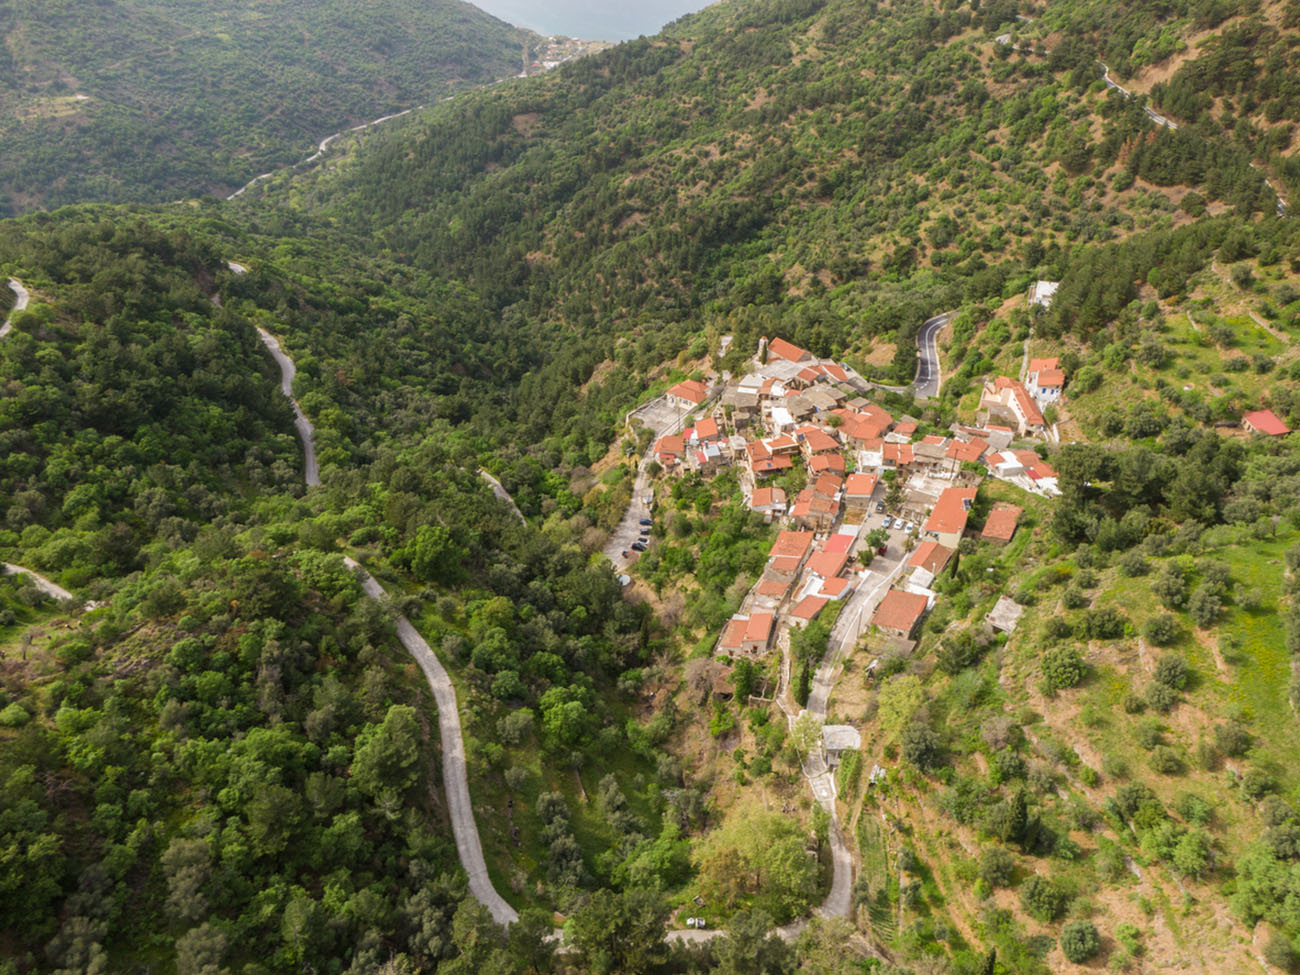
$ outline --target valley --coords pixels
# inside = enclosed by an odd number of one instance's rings
[[[126,60],[170,77],[177,56],[201,74],[259,36],[266,83],[295,115],[289,142],[240,117],[261,148],[204,177],[164,145],[12,191],[0,232],[0,272],[9,283],[0,353],[0,975],[84,971],[209,975],[335,972],[994,975],[998,973],[1294,970],[1299,964],[1300,777],[1293,764],[1300,685],[1300,232],[1286,205],[1300,186],[1287,67],[1300,43],[1295,0],[1254,5],[755,0],[711,6],[643,37],[496,83],[567,53],[458,6],[225,10],[195,34],[173,32],[202,12],[126,1],[69,23],[64,9],[16,10],[8,48],[21,126],[63,120],[79,153],[103,95],[40,114],[84,83],[67,53],[122,99],[164,90],[86,52],[111,25]],[[178,129],[207,100],[178,82],[163,117]],[[34,41],[37,16],[70,26],[63,54]],[[53,142],[11,126],[0,162]],[[314,58],[330,79],[278,69]]]

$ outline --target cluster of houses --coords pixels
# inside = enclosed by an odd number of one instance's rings
[[[1042,410],[1061,401],[1065,382],[1064,372],[1059,368],[1059,357],[1030,359],[1024,383],[1009,377],[999,376],[985,384],[981,398],[981,409],[987,411],[990,422],[996,418],[1009,425],[1018,437],[1045,439],[1051,434]]]
[[[917,507],[919,541],[896,588],[887,593],[870,621],[879,631],[902,641],[914,640],[919,623],[935,598],[933,583],[949,566],[964,535],[980,476],[986,472],[1041,493],[1055,493],[1055,471],[1033,451],[1010,448],[1023,424],[954,425],[947,436],[919,435],[916,419],[894,416],[865,396],[871,387],[843,364],[823,361],[782,339],[764,341],[752,372],[720,389],[692,379],[675,385],[666,394],[671,406],[697,418],[679,434],[661,437],[652,450],[666,470],[711,473],[723,466],[736,466],[751,509],[783,525],[762,576],[722,634],[717,651],[732,656],[759,657],[770,651],[785,628],[807,626],[830,602],[848,597],[868,574],[852,556],[866,532],[868,515],[881,509],[886,477],[929,482],[933,507]],[[995,543],[1009,542],[1015,531],[1020,509],[1008,507],[990,515],[981,537]],[[1057,360],[1034,360],[1033,381],[1042,389],[1060,388]],[[791,498],[777,477],[795,466],[797,458],[806,473],[802,489]],[[1010,380],[1022,395],[1007,402],[1035,404],[1023,386]]]
[[[772,649],[781,617],[791,626],[802,627],[813,621],[830,602],[845,599],[861,582],[864,572],[850,554],[860,526],[847,524],[840,530],[821,535],[810,530],[791,529],[780,532],[770,554],[762,576],[747,598],[745,609],[728,621],[718,645],[718,651],[733,656],[761,657]]]

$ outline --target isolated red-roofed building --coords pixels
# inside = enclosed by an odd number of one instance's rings
[[[1271,436],[1279,436],[1289,434],[1290,430],[1276,414],[1270,408],[1246,413],[1243,418],[1243,426],[1248,432]]]

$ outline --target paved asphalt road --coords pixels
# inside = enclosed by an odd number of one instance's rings
[[[455,691],[449,676],[427,643],[405,616],[399,614],[396,619],[399,639],[421,668],[436,699],[443,759],[443,777],[454,837],[460,861],[468,876],[470,892],[488,909],[497,923],[504,925],[517,921],[518,914],[495,889],[489,877],[469,793],[465,755]],[[383,599],[385,592],[378,582],[352,558],[345,558],[345,562],[357,575],[366,594],[376,600]]]
[[[633,486],[631,499],[623,517],[612,533],[603,550],[617,571],[622,572],[637,554],[629,549],[642,532],[641,520],[651,518],[651,511],[644,500],[651,490],[648,466],[655,459],[653,453],[654,446],[661,437],[673,434],[680,430],[686,415],[685,411],[661,410],[665,422],[657,424],[652,420],[648,425],[655,433],[646,452],[639,464]],[[691,412],[695,415],[706,416],[711,403],[707,402]],[[647,417],[653,417],[657,412],[643,408]],[[629,554],[628,559],[622,556],[626,550]]]
[[[937,347],[937,335],[957,313],[949,312],[928,319],[922,325],[917,337],[919,355],[917,376],[913,384],[915,396],[922,399],[938,396],[941,385],[941,370]]]
[[[903,534],[892,532],[886,556],[879,556],[872,562],[872,572],[852,595],[833,628],[827,651],[813,679],[806,709],[824,722],[827,716],[829,700],[840,674],[843,660],[852,651],[876,608],[905,564],[901,545]],[[830,814],[829,835],[832,855],[833,873],[831,890],[819,911],[824,916],[847,917],[851,915],[853,875],[852,857],[841,830],[835,806],[836,792],[834,775],[819,748],[805,762],[803,768],[815,799]]]
[[[0,328],[0,338],[6,337],[12,327],[12,315],[27,308],[30,297],[29,293],[17,279],[8,278],[8,287],[17,297],[11,313]]]

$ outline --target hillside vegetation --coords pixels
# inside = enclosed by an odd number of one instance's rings
[[[0,351],[0,552],[103,604],[88,611],[50,605],[29,581],[0,579],[0,971],[328,972],[927,973],[1294,969],[1300,950],[1296,771],[1300,452],[1294,436],[1248,437],[1241,415],[1267,405],[1294,428],[1300,420],[1300,231],[1278,199],[1299,193],[1289,140],[1296,3],[892,2],[757,0],[723,4],[549,74],[463,94],[347,148],[329,168],[282,173],[231,203],[75,207],[0,224],[0,267],[34,292]],[[807,701],[838,607],[790,638],[791,674],[777,652],[744,666],[714,654],[720,630],[764,571],[777,529],[750,508],[740,464],[708,476],[646,465],[656,508],[642,553],[619,581],[602,552],[632,497],[635,469],[656,438],[625,415],[680,380],[749,371],[760,338],[779,336],[891,386],[913,378],[921,322],[955,310],[938,341],[944,388],[932,400],[861,384],[873,402],[914,424],[913,443],[978,419],[985,380],[1058,356],[1066,387],[1040,438],[1014,441],[1059,473],[1059,496],[957,464],[978,490],[957,552],[910,653],[867,627],[835,674],[827,715],[862,732],[837,772],[836,813],[856,863],[847,917],[815,920],[787,942],[770,929],[823,903],[831,875],[831,825],[802,772],[817,729],[786,719],[785,698]],[[400,610],[453,672],[474,807],[492,882],[523,917],[504,934],[466,894],[437,778],[436,714],[420,672],[392,640]],[[303,490],[293,425],[253,326],[275,333],[300,370],[293,391],[317,430],[322,486]],[[1008,545],[975,538],[996,502],[1025,509]],[[341,557],[363,560],[394,595],[387,605],[362,598]],[[1014,634],[992,632],[985,618],[1002,595],[1025,608]],[[666,942],[665,928],[705,915],[714,940]],[[327,109],[291,72],[271,83],[313,112]],[[1030,309],[1025,290],[1038,279],[1061,282],[1050,309]],[[346,7],[361,37],[387,23],[380,7]],[[139,7],[131,13],[190,24],[198,6]],[[774,481],[794,497],[812,481],[801,460]],[[491,495],[479,467],[497,474],[527,521]],[[66,197],[128,193],[88,179]],[[196,38],[194,64],[225,63]],[[897,470],[880,493],[904,502]],[[896,525],[886,560],[911,543]],[[105,28],[103,5],[75,30]],[[1104,84],[1102,61],[1134,98]],[[544,939],[562,923],[567,950]]]
[[[209,193],[228,194],[259,173],[304,159],[321,138],[340,129],[436,99],[454,89],[519,73],[523,47],[532,37],[456,0],[421,3],[398,0],[364,4],[294,0],[232,5],[134,0],[88,3],[13,0],[0,10],[0,215],[80,201],[164,200]]]

